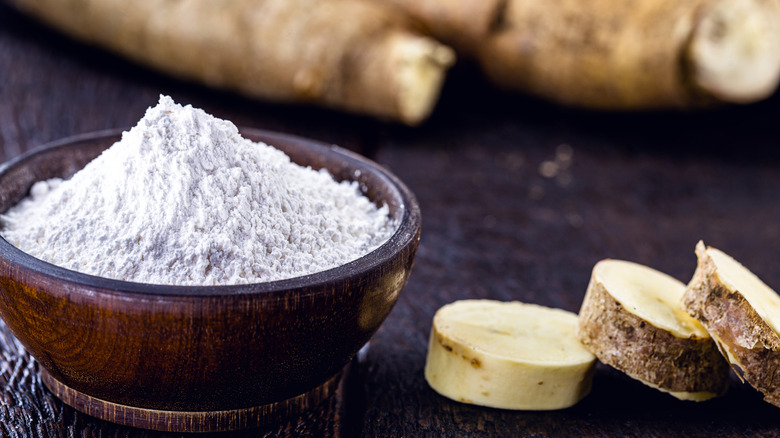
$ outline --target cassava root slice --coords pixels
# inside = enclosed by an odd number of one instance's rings
[[[741,264],[720,250],[705,246],[702,241],[696,245],[697,268],[682,300],[683,308],[702,323],[719,345],[723,353],[741,377],[764,395],[767,402],[780,407],[780,338],[777,333],[780,326],[780,298],[777,293]]]
[[[649,386],[671,394],[678,399],[700,401],[724,394],[728,386],[729,367],[705,329],[681,308],[680,301],[686,286],[672,277],[648,267],[627,261],[603,260],[595,265],[579,315],[578,335],[583,344],[602,362],[617,369]]]
[[[434,316],[424,376],[431,387],[441,395],[460,402],[505,409],[532,410],[548,410],[565,408],[575,404],[588,394],[591,388],[595,359],[580,343],[575,336],[577,317],[572,312],[516,302],[502,302],[487,300],[462,300],[443,306]]]
[[[567,105],[608,110],[641,110],[709,106],[718,102],[747,103],[764,99],[774,92],[780,78],[780,0],[636,0],[632,1],[612,0],[462,0],[391,0],[427,26],[433,36],[451,45],[464,57],[476,58],[486,75],[497,84]],[[472,25],[462,23],[468,14],[475,18]]]
[[[10,0],[12,4],[72,36],[117,52],[129,58],[175,76],[273,101],[317,104],[394,120],[413,125],[426,119],[436,103],[447,69],[454,61],[454,52],[448,47],[413,31],[403,14],[386,5],[358,0],[147,0],[136,2],[120,0]]]

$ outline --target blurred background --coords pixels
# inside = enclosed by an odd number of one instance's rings
[[[132,127],[163,93],[241,126],[284,132],[346,147],[377,161],[400,177],[418,197],[423,213],[423,234],[414,270],[398,304],[369,345],[347,369],[338,394],[311,413],[240,436],[780,436],[780,424],[775,409],[750,388],[735,382],[727,397],[700,404],[682,402],[648,388],[604,366],[598,367],[593,393],[575,407],[558,412],[509,412],[460,404],[441,397],[427,386],[422,373],[433,314],[441,305],[464,298],[515,300],[578,311],[594,263],[606,257],[640,262],[687,282],[695,267],[694,245],[700,239],[729,253],[772,286],[780,288],[780,143],[777,132],[780,100],[773,89],[744,103],[725,103],[686,83],[668,101],[654,100],[644,108],[610,90],[574,83],[569,91],[547,66],[534,70],[520,61],[539,56],[527,51],[529,35],[505,44],[520,50],[519,61],[504,61],[534,80],[519,86],[507,83],[508,72],[487,73],[491,59],[498,63],[499,49],[483,55],[467,43],[440,29],[447,42],[430,37],[437,27],[418,17],[401,26],[431,43],[423,50],[439,68],[441,80],[418,94],[430,96],[430,109],[404,116],[393,99],[386,112],[362,101],[381,102],[396,85],[391,79],[376,79],[388,86],[369,96],[372,86],[321,94],[299,75],[289,99],[274,73],[264,79],[271,91],[241,91],[235,84],[217,85],[148,62],[66,30],[56,16],[68,11],[38,12],[21,0],[18,6],[0,2],[0,162],[55,140],[98,130]],[[0,347],[0,432],[4,436],[157,436],[152,433],[106,423],[66,407],[41,386],[34,362],[3,326]],[[603,47],[623,44],[599,30],[611,26],[589,19],[588,34],[566,32],[558,41],[594,41]],[[739,62],[761,68],[780,56],[779,42],[757,60],[748,56]],[[574,95],[583,100],[602,95],[613,99],[609,109],[565,100]],[[495,33],[510,27],[512,21],[491,15],[489,26]],[[693,68],[677,51],[673,54],[676,75]],[[343,83],[324,80],[321,86],[349,87],[359,79],[347,74]],[[640,83],[669,82],[666,69]],[[357,69],[379,73],[388,68],[377,61]],[[183,47],[168,51],[189,51],[189,56],[206,61],[210,55]],[[659,38],[651,25],[639,25],[637,33]],[[140,52],[164,54],[151,39]],[[294,61],[317,52],[292,49]],[[702,55],[722,62],[726,49]],[[121,20],[112,14],[97,35]],[[560,69],[582,74],[573,60]],[[643,60],[636,69],[653,73],[653,67]],[[295,69],[278,73],[280,77],[295,76]],[[237,57],[256,63],[247,53]],[[358,13],[341,21],[360,20]],[[294,38],[280,31],[279,39]],[[553,85],[541,84],[548,75]],[[622,61],[632,57],[619,51]],[[348,47],[360,45],[348,38]],[[751,80],[766,80],[764,73]]]

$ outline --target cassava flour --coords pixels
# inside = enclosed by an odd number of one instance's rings
[[[341,265],[366,254],[388,239],[396,225],[389,219],[387,206],[378,208],[360,193],[356,182],[337,183],[326,171],[317,171],[292,163],[287,155],[271,146],[244,139],[232,123],[216,118],[199,109],[175,104],[170,97],[161,96],[158,105],[147,110],[145,116],[117,142],[68,180],[56,179],[35,183],[29,196],[2,216],[2,237],[31,255],[66,268],[98,276],[137,282],[176,285],[221,285],[271,281],[309,274]]]

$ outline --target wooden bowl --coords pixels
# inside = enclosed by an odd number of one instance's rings
[[[247,285],[223,286],[164,286],[120,281],[88,275],[49,264],[25,253],[0,238],[0,316],[39,364],[43,383],[64,402],[92,416],[127,425],[166,431],[201,432],[243,429],[273,422],[314,406],[334,391],[340,371],[369,339],[389,314],[408,278],[417,249],[421,228],[420,209],[414,196],[402,182],[375,163],[343,149],[292,136],[255,130],[242,130],[245,137],[266,142],[286,152],[298,164],[327,169],[339,180],[357,180],[371,201],[388,204],[391,216],[400,220],[400,226],[389,241],[367,255],[337,268],[293,279]],[[120,138],[119,130],[85,135],[60,141],[0,165],[0,213],[26,196],[33,182],[54,177],[68,177]]]

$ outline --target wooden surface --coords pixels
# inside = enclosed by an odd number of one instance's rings
[[[323,110],[266,104],[172,80],[102,52],[77,44],[0,5],[0,159],[5,160],[43,143],[74,134],[133,125],[161,92],[244,126],[283,131],[336,143],[364,154],[387,166],[417,194],[423,213],[423,237],[411,278],[393,312],[346,374],[337,395],[305,416],[239,436],[508,436],[765,437],[780,436],[780,410],[763,402],[755,391],[735,381],[726,397],[701,404],[680,402],[599,365],[591,395],[570,410],[547,412],[510,412],[463,405],[440,397],[426,385],[422,372],[432,316],[439,306],[462,297],[518,300],[578,311],[594,262],[606,257],[639,261],[687,282],[695,268],[694,244],[700,239],[731,254],[773,286],[780,288],[780,140],[777,132],[780,96],[756,105],[697,113],[605,114],[562,109],[492,88],[466,67],[455,69],[433,118],[420,128],[412,129]],[[73,411],[42,388],[36,365],[4,328],[0,334],[0,436],[155,437],[153,433],[111,425]]]

